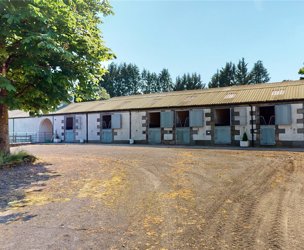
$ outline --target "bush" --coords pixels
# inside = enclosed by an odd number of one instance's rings
[[[243,133],[242,141],[248,141],[248,137],[246,132]]]
[[[6,155],[1,152],[0,153],[0,167],[3,166],[13,166],[22,164],[27,163],[34,163],[37,158],[32,155],[31,155],[25,151],[20,151],[15,153],[7,155]]]

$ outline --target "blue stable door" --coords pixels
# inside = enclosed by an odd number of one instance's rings
[[[231,127],[229,126],[216,126],[215,129],[214,140],[215,144],[231,144]]]
[[[269,125],[261,125],[260,130],[260,144],[263,145],[268,146],[275,145],[275,126]]]
[[[101,142],[104,143],[112,143],[113,139],[112,138],[112,129],[103,129],[101,135]]]
[[[190,128],[186,127],[182,127],[184,128],[176,128],[176,144],[184,145],[189,144],[190,144]]]
[[[149,128],[148,133],[148,142],[151,144],[160,144],[161,142],[161,129],[159,128]]]
[[[75,141],[75,135],[74,130],[66,130],[65,133],[65,142],[70,143]]]

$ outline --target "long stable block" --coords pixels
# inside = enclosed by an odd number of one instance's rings
[[[108,100],[79,103],[74,103],[54,113],[37,117],[29,117],[25,112],[15,111],[10,111],[9,127],[11,136],[31,135],[33,142],[49,142],[55,139],[65,142],[129,143],[131,139],[136,143],[192,145],[239,145],[245,132],[252,146],[285,146],[304,147],[304,81],[276,83],[202,90],[196,90],[112,98]]]

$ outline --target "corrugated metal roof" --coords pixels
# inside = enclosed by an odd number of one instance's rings
[[[209,89],[197,90],[181,91],[162,93],[117,97],[104,101],[96,101],[71,104],[55,113],[56,114],[91,112],[119,110],[130,110],[177,107],[194,106],[208,106],[213,105],[236,104],[267,102],[297,100],[304,100],[304,81],[292,81],[276,83],[272,83],[252,85],[248,85]]]

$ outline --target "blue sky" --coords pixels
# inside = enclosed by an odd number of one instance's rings
[[[126,1],[111,1],[115,15],[106,17],[101,27],[106,45],[112,49],[117,56],[116,63],[128,62],[137,64],[141,69],[145,68],[151,71],[158,72],[163,68],[167,68],[174,79],[178,75],[189,72],[196,72],[201,74],[204,83],[208,83],[212,75],[228,61],[237,63],[240,58],[244,57],[250,69],[257,60],[262,60],[270,74],[272,82],[288,79],[293,80],[299,78],[298,69],[303,66],[304,58],[304,1],[266,1],[260,0],[248,1]]]

